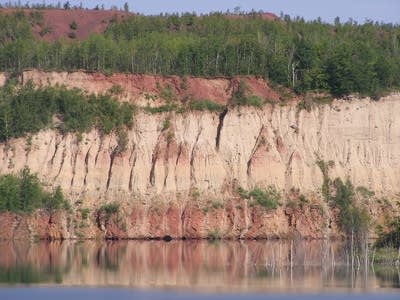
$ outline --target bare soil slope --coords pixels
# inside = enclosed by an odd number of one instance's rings
[[[22,11],[27,15],[28,15],[36,11],[42,11],[44,20],[42,25],[35,24],[33,27],[33,31],[36,37],[48,41],[54,41],[62,37],[68,39],[84,40],[92,33],[100,33],[104,32],[108,25],[113,22],[120,20],[133,14],[115,10],[98,10],[76,9],[67,10],[61,9],[46,9],[42,10],[30,9],[23,9]],[[16,11],[16,9],[0,9],[0,13],[11,13]],[[75,30],[71,25],[74,21],[77,25]],[[47,28],[46,32],[43,30]]]

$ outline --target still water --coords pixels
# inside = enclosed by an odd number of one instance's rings
[[[388,296],[400,297],[400,272],[398,267],[385,265],[367,265],[364,256],[351,257],[350,253],[342,243],[325,241],[244,241],[219,242],[199,241],[124,241],[110,242],[90,241],[80,242],[72,241],[28,243],[30,242],[0,242],[0,299],[14,296],[9,294],[17,291],[20,298],[26,293],[30,300],[35,293],[49,293],[49,299],[56,297],[51,293],[63,291],[63,295],[76,292],[86,287],[78,295],[92,292],[101,293],[95,297],[100,299],[109,292],[110,287],[119,293],[118,299],[123,298],[123,293],[129,293],[131,299],[140,297],[142,292],[149,299],[149,293],[162,293],[162,299],[172,299],[182,297],[187,299],[188,292],[194,300],[194,295],[207,293],[246,295],[272,295],[313,295],[323,293],[327,296],[333,293],[336,300],[338,294],[361,296],[384,293]],[[78,299],[73,294],[65,297]],[[355,262],[353,268],[350,263],[353,258]],[[37,298],[47,298],[42,295]]]

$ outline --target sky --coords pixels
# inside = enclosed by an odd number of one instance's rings
[[[298,16],[303,17],[307,20],[314,20],[320,17],[323,21],[332,23],[335,17],[339,16],[341,21],[345,22],[351,18],[359,23],[369,20],[387,23],[393,23],[400,24],[400,0],[230,0],[135,0],[131,1],[127,0],[114,0],[110,1],[96,0],[85,1],[75,0],[70,0],[70,4],[79,6],[80,2],[85,7],[92,8],[97,5],[101,6],[103,3],[105,8],[110,8],[112,4],[121,9],[126,1],[128,3],[130,11],[148,15],[169,12],[167,13],[195,12],[198,14],[218,11],[225,12],[229,9],[232,13],[235,7],[240,7],[242,11],[261,10],[274,13],[279,16],[282,12],[293,17]],[[23,4],[27,2],[32,3],[51,3],[55,4],[59,1],[43,0],[19,0]],[[0,0],[2,4],[9,2]],[[67,0],[62,0],[61,5]]]

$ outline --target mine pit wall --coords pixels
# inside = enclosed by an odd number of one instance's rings
[[[52,130],[44,130],[28,139],[14,139],[0,145],[0,173],[17,173],[27,166],[52,188],[59,185],[71,200],[75,210],[72,215],[63,214],[49,215],[42,210],[27,218],[4,213],[0,218],[0,239],[37,238],[61,239],[66,238],[152,238],[156,237],[191,238],[223,237],[236,238],[270,238],[299,236],[307,238],[341,237],[336,222],[337,212],[331,211],[321,197],[322,174],[316,163],[318,159],[335,162],[329,173],[331,178],[349,178],[355,186],[364,186],[388,198],[400,192],[400,118],[400,94],[393,94],[378,101],[366,99],[336,100],[330,105],[315,106],[310,112],[299,109],[296,103],[281,105],[268,104],[262,109],[247,107],[230,108],[223,114],[204,112],[149,114],[140,111],[135,114],[133,128],[127,131],[128,142],[123,152],[117,153],[118,139],[115,135],[102,136],[95,129],[79,138],[73,134],[62,135]],[[272,185],[284,193],[296,187],[309,198],[309,205],[303,210],[285,207],[285,196],[282,200],[283,205],[272,211],[249,205],[248,201],[237,198],[237,187],[250,189],[256,186],[266,187]],[[101,219],[97,212],[98,206],[117,200],[121,206],[118,215]],[[368,209],[374,220],[383,223],[388,209],[374,204]],[[140,103],[143,92],[132,89],[135,103]],[[89,219],[83,220],[79,208],[90,208]],[[170,128],[162,128],[165,118],[170,118]],[[213,206],[214,202],[223,203],[223,207]]]
[[[400,111],[400,94],[395,94],[376,102],[367,100],[334,101],[332,105],[317,106],[310,112],[298,109],[295,105],[279,106],[267,105],[263,110],[247,107],[230,109],[224,118],[222,126],[218,126],[221,121],[218,114],[193,112],[173,115],[168,129],[162,130],[163,121],[170,115],[139,113],[135,115],[133,128],[128,131],[128,143],[124,152],[114,153],[119,141],[115,135],[102,136],[95,130],[84,134],[80,140],[73,134],[62,135],[52,130],[44,130],[32,136],[30,144],[24,139],[15,139],[0,145],[0,173],[16,173],[26,166],[38,173],[41,179],[53,185],[59,185],[71,195],[101,198],[135,196],[141,198],[187,196],[194,188],[202,195],[207,194],[219,196],[229,194],[233,187],[251,188],[257,185],[262,186],[275,185],[278,189],[287,191],[294,187],[305,193],[318,191],[322,183],[322,174],[316,163],[317,159],[335,162],[330,172],[331,177],[349,178],[356,185],[361,185],[384,195],[394,194],[400,191],[400,119],[396,117]],[[216,147],[217,134],[220,139]]]

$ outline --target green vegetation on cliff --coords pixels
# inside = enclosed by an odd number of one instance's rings
[[[94,126],[106,134],[122,126],[129,126],[132,122],[133,107],[126,103],[119,103],[108,95],[88,95],[77,89],[69,90],[63,87],[54,87],[36,88],[30,82],[23,86],[8,85],[4,88],[0,88],[0,142],[6,141],[10,138],[23,136],[28,133],[34,133],[49,126],[53,126],[57,128],[62,132],[84,132],[89,130]]]
[[[244,199],[250,200],[250,205],[259,205],[267,209],[276,209],[279,204],[281,199],[281,195],[279,191],[273,186],[269,186],[266,190],[258,187],[253,188],[252,190],[248,191],[240,187],[238,189],[238,193],[241,198]]]
[[[69,202],[66,200],[60,187],[58,187],[51,193],[44,190],[43,186],[37,176],[37,175],[30,173],[29,169],[25,168],[18,176],[10,174],[6,175],[0,175],[0,211],[7,211],[19,213],[30,213],[37,209],[43,208],[52,211],[62,209],[69,209]]]
[[[338,220],[339,225],[345,234],[353,239],[354,237],[358,240],[364,238],[369,229],[371,218],[364,202],[375,194],[364,187],[359,187],[355,188],[351,181],[347,178],[344,182],[341,178],[335,178],[333,181],[329,176],[329,170],[336,164],[332,161],[326,162],[318,157],[316,163],[320,169],[323,176],[323,182],[321,188],[322,195],[331,207],[339,209]],[[364,201],[357,201],[361,199]]]
[[[286,15],[284,20],[272,21],[263,19],[258,13],[232,17],[219,13],[199,17],[193,14],[149,16],[134,15],[119,22],[112,22],[105,34],[93,34],[84,41],[72,41],[59,40],[55,42],[40,41],[34,38],[30,28],[34,24],[41,24],[41,12],[26,14],[18,10],[15,14],[0,14],[0,70],[13,72],[29,68],[38,68],[48,70],[71,70],[82,69],[91,71],[147,73],[166,75],[223,76],[248,75],[261,76],[277,83],[290,87],[299,92],[314,90],[327,91],[339,97],[354,92],[378,97],[383,91],[398,88],[400,80],[400,26],[390,24],[381,24],[370,22],[360,25],[352,21],[342,23],[338,20],[332,25],[318,21],[306,22],[300,18],[292,19]]]
[[[397,248],[400,250],[400,217],[398,217],[390,222],[388,225],[389,230],[386,232],[381,232],[376,242],[376,246],[379,248],[388,247],[392,247]],[[400,252],[399,253],[398,260],[400,257]]]

